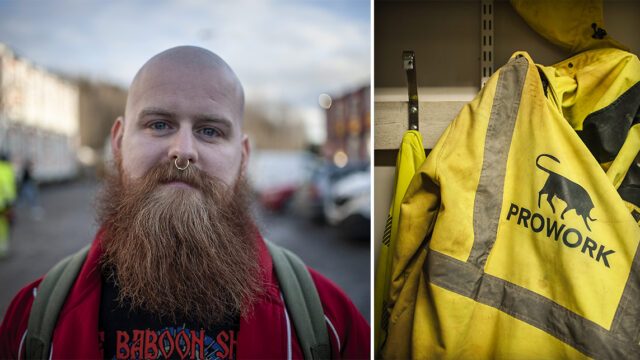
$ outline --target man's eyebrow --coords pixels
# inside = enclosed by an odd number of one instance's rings
[[[193,116],[195,122],[215,123],[222,125],[229,128],[233,128],[233,121],[223,116],[212,114],[197,114]],[[147,116],[159,116],[167,118],[175,119],[177,116],[177,114],[171,111],[162,108],[150,107],[142,110],[139,114],[138,119],[142,119]]]
[[[168,110],[160,108],[150,107],[151,108],[146,108],[141,111],[140,112],[138,116],[139,120],[140,119],[147,116],[156,116],[171,117],[171,118],[175,117],[175,113],[172,112]]]
[[[198,122],[204,122],[221,124],[226,126],[230,128],[232,127],[232,122],[231,120],[221,116],[210,114],[199,114],[194,116],[195,121]]]

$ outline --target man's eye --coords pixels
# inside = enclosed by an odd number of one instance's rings
[[[199,130],[200,133],[207,137],[216,137],[221,136],[221,132],[218,129],[214,128],[208,127],[207,128],[203,128]]]
[[[154,123],[150,124],[150,128],[154,130],[165,130],[169,128],[168,124],[164,122],[159,121],[157,122],[152,122]]]

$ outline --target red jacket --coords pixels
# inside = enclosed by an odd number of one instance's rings
[[[76,358],[102,358],[99,342],[98,327],[101,290],[101,277],[99,267],[99,260],[101,253],[100,241],[101,237],[98,233],[88,254],[87,259],[62,309],[53,335],[51,359]],[[236,351],[235,356],[239,359],[269,358],[274,359],[302,359],[303,355],[299,347],[293,326],[288,317],[280,293],[276,276],[273,270],[271,258],[262,238],[258,235],[261,267],[263,267],[268,290],[258,302],[250,318],[241,318],[236,347],[227,351]],[[322,302],[332,348],[332,358],[370,358],[370,332],[368,324],[352,303],[339,288],[314,270],[309,270],[314,281]],[[39,285],[42,279],[38,279],[21,290],[12,301],[0,326],[0,359],[12,359],[25,358],[24,342],[30,310]]]

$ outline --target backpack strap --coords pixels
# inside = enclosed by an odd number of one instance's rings
[[[308,270],[300,258],[291,252],[268,241],[265,241],[271,255],[276,273],[283,295],[286,307],[291,316],[297,337],[305,358],[315,360],[330,359],[330,342],[322,304],[314,283]]]
[[[32,305],[28,322],[28,327],[26,339],[26,359],[49,359],[53,332],[60,312],[68,294],[75,281],[86,258],[90,245],[87,245],[76,253],[65,258],[55,265],[45,276],[38,288],[36,297]]]

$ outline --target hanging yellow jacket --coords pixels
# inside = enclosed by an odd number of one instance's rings
[[[393,254],[389,306],[391,310],[387,339],[382,354],[385,358],[518,359],[598,358],[609,359],[640,358],[640,229],[637,222],[640,201],[638,168],[634,162],[640,147],[640,62],[635,55],[616,49],[589,50],[551,67],[536,66],[527,53],[520,52],[494,74],[474,100],[464,107],[447,129],[411,182],[401,206],[398,238]]]
[[[374,302],[375,307],[374,320],[374,344],[376,351],[384,341],[388,324],[389,313],[387,307],[389,295],[389,289],[392,254],[394,250],[397,236],[398,221],[401,203],[410,181],[425,159],[425,153],[420,132],[415,130],[407,130],[403,136],[396,161],[395,182],[394,190],[388,215],[386,222],[376,270]]]

